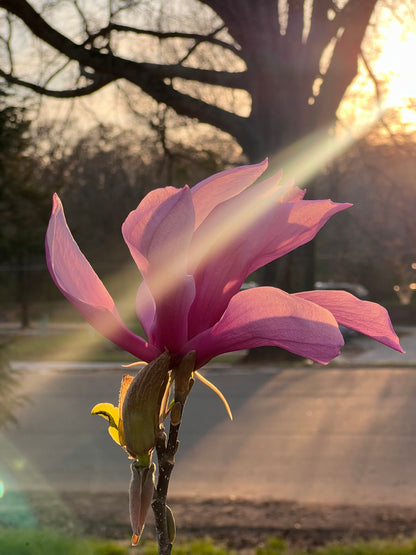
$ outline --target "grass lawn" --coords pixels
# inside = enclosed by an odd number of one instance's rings
[[[10,360],[31,361],[57,361],[74,362],[78,361],[97,362],[112,362],[128,364],[137,360],[134,356],[122,350],[101,336],[87,325],[82,325],[79,329],[50,333],[23,334],[19,333],[12,335],[0,336],[0,341],[7,343],[7,355]],[[234,353],[219,356],[214,360],[232,363],[240,358],[242,354]]]
[[[277,538],[271,538],[264,547],[255,549],[255,555],[416,555],[416,540],[399,540],[395,541],[381,540],[376,540],[368,542],[360,542],[345,544],[334,544],[321,548],[315,549],[311,551],[292,551],[285,541]]]
[[[113,542],[87,539],[76,539],[65,537],[56,532],[49,530],[14,529],[0,528],[0,553],[6,555],[116,555],[128,555],[128,547],[121,547]]]
[[[11,555],[130,555],[134,553],[138,555],[158,555],[158,550],[155,542],[146,542],[142,545],[133,549],[129,547],[127,540],[125,544],[102,540],[69,538],[51,530],[39,530],[4,528],[0,528],[0,554]],[[254,555],[416,555],[416,542],[412,540],[382,541],[359,542],[350,544],[335,544],[309,551],[293,551],[284,540],[276,538],[270,538],[265,546],[259,547],[250,552]],[[176,544],[172,551],[172,555],[237,555],[236,551],[214,544],[209,538]]]
[[[123,351],[88,327],[83,327],[79,330],[67,331],[60,333],[33,335],[16,334],[12,338],[6,339],[8,343],[7,349],[9,360],[48,361],[62,361],[73,362],[78,361],[101,362],[119,362],[128,363],[136,361],[135,357]]]

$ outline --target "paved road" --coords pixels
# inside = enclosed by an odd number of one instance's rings
[[[171,484],[171,493],[175,495],[218,496],[230,495],[315,502],[356,503],[416,505],[416,370],[411,368],[353,369],[314,367],[310,368],[260,371],[214,370],[208,375],[222,390],[229,400],[234,414],[234,422],[230,422],[221,404],[213,393],[203,385],[197,383],[186,407],[181,435],[181,444]],[[104,419],[89,415],[92,406],[99,401],[116,401],[118,386],[123,371],[26,372],[23,382],[30,401],[18,412],[20,426],[0,436],[0,499],[2,489],[42,488],[101,491],[125,490],[129,480],[129,465],[126,455],[108,436]]]

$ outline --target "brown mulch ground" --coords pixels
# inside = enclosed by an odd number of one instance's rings
[[[174,512],[177,524],[179,540],[208,537],[238,550],[258,546],[270,536],[284,537],[295,548],[305,549],[324,545],[336,541],[345,541],[414,536],[416,529],[416,507],[325,505],[312,504],[304,505],[292,502],[276,501],[257,502],[241,499],[204,499],[183,498],[171,499],[169,503]],[[41,524],[71,532],[82,533],[93,536],[128,540],[130,536],[127,493],[90,494],[70,492],[51,499],[36,493],[27,494],[30,503]],[[154,538],[151,514],[143,537]]]

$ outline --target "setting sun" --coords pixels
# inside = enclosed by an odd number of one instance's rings
[[[387,85],[382,107],[389,108],[399,108],[401,113],[401,118],[404,123],[416,123],[416,112],[408,107],[410,101],[416,99],[416,72],[411,61],[414,52],[416,52],[416,35],[408,33],[396,33],[389,34],[386,38],[383,46],[383,50],[374,64],[374,71],[380,81],[385,81]]]

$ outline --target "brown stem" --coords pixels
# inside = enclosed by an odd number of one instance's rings
[[[166,506],[167,494],[171,474],[175,462],[174,457],[179,444],[178,440],[178,436],[180,425],[180,419],[173,418],[171,413],[171,417],[168,440],[164,431],[162,431],[157,439],[156,448],[159,469],[157,485],[152,503],[152,508],[154,512],[156,531],[159,549],[159,555],[171,555],[172,543],[168,527],[168,518]],[[184,405],[180,404],[179,410],[180,414]]]
[[[166,505],[167,493],[171,474],[175,461],[175,455],[179,445],[178,436],[184,405],[194,382],[192,375],[195,368],[195,351],[190,351],[182,360],[178,366],[172,372],[175,385],[174,398],[174,403],[170,411],[170,425],[168,439],[162,428],[157,438],[155,446],[158,460],[159,471],[157,485],[152,502],[159,548],[159,555],[170,555],[175,534],[175,525],[173,516],[170,510]]]

